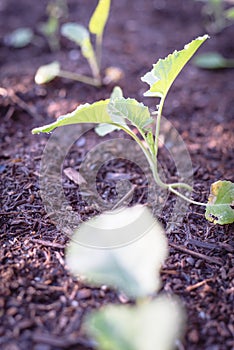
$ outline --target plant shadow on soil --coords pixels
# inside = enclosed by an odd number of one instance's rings
[[[31,128],[51,122],[57,116],[73,110],[79,104],[109,97],[113,85],[98,89],[64,80],[57,80],[45,86],[35,86],[33,77],[38,66],[58,58],[64,67],[88,73],[85,63],[81,60],[79,64],[68,57],[73,45],[63,40],[61,52],[51,53],[45,42],[17,50],[5,46],[2,36],[20,26],[29,26],[36,30],[36,24],[44,19],[46,1],[34,2],[27,0],[2,0],[0,10],[0,70],[0,79],[4,94],[0,94],[0,140],[1,144],[0,165],[0,262],[1,277],[0,284],[0,348],[6,350],[31,349],[40,350],[91,349],[92,345],[80,329],[83,316],[89,310],[111,302],[124,304],[127,300],[120,293],[104,288],[91,288],[74,279],[67,270],[64,261],[64,250],[68,237],[57,230],[44,208],[39,191],[40,160],[49,135],[31,136]],[[181,222],[175,223],[173,230],[167,231],[170,248],[170,255],[162,269],[163,291],[178,295],[185,305],[188,316],[186,334],[181,349],[227,350],[233,348],[234,324],[233,312],[234,264],[233,225],[215,226],[205,221],[202,208],[191,206]],[[233,180],[233,104],[234,70],[227,70],[214,72],[202,71],[189,64],[176,81],[167,99],[164,114],[180,133],[189,150],[193,165],[195,189],[194,199],[206,202],[210,184],[219,179]],[[126,97],[130,96],[153,106],[156,101],[142,98],[146,87],[139,79],[157,60],[205,32],[198,2],[185,0],[131,1],[113,1],[110,18],[105,35],[103,68],[113,64],[123,69],[125,76],[120,82]],[[144,187],[148,185],[144,175],[132,162],[116,160],[104,162],[97,179],[99,194],[110,201],[116,198],[116,178],[121,174],[132,181],[136,187],[132,202],[145,202]],[[72,206],[85,220],[96,214],[96,208],[80,199],[77,186],[67,178],[63,177],[65,193]],[[92,129],[78,141],[78,147],[71,149],[65,165],[78,168],[87,152],[99,141]],[[234,43],[230,40],[233,28],[229,27],[206,43],[202,50],[216,50],[228,57],[234,57]],[[69,0],[70,20],[77,22],[80,18],[85,25],[97,2],[90,0],[84,6],[82,1]],[[159,219],[165,227],[175,198],[170,195]],[[171,177],[175,176],[171,160],[165,161],[163,149],[159,157]]]

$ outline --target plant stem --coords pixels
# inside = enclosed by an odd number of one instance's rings
[[[119,124],[112,123],[115,125],[119,127],[133,138],[138,144],[142,150],[146,157],[152,171],[155,182],[162,188],[167,189],[181,198],[188,202],[192,204],[198,205],[207,207],[205,203],[198,202],[187,197],[176,190],[175,191],[174,187],[184,188],[190,191],[192,190],[192,187],[187,184],[179,182],[177,183],[167,184],[162,181],[161,180],[158,173],[157,164],[157,156],[153,155],[151,152],[149,145],[148,146],[149,149],[145,148],[145,147],[142,142],[131,130],[131,129],[124,127]],[[160,121],[157,125],[158,131],[160,127]],[[155,150],[157,151],[158,149],[158,144],[157,142]],[[147,142],[146,138],[143,135],[141,131],[141,135],[143,136],[145,141]],[[161,109],[160,114],[162,110],[162,106]]]
[[[175,188],[173,187],[183,188],[188,189],[186,190],[192,191],[193,189],[191,186],[185,183],[177,182],[179,183],[174,183],[168,184],[168,187]]]
[[[89,64],[93,75],[96,80],[99,81],[99,85],[101,85],[101,80],[100,71],[96,58],[95,54],[93,51],[93,56],[92,56],[89,58],[88,59]]]
[[[133,138],[137,143],[140,147],[144,154],[151,168],[151,169],[153,173],[153,167],[154,163],[152,159],[151,155],[148,150],[143,144],[141,140],[139,139],[137,135],[134,134],[130,128],[122,126],[122,125],[117,123],[113,123],[113,125],[118,126],[120,128]]]
[[[156,161],[157,159],[158,150],[159,142],[159,136],[161,120],[163,105],[164,105],[165,97],[162,97],[160,101],[160,102],[157,113],[157,118],[155,132],[155,151]]]
[[[87,84],[98,87],[102,86],[101,85],[101,81],[96,78],[94,78],[83,75],[77,73],[73,73],[68,71],[60,70],[59,75],[60,77],[69,79],[74,80]]]
[[[168,190],[172,192],[181,198],[190,203],[193,204],[201,206],[205,206],[206,208],[207,204],[200,202],[190,199],[173,188],[169,186],[168,185]]]
[[[101,71],[101,67],[102,55],[102,41],[103,37],[102,34],[100,35],[96,35],[96,50],[97,64],[99,68],[99,71]]]

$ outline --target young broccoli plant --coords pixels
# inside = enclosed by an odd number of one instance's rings
[[[64,70],[61,69],[59,62],[55,61],[49,64],[40,67],[37,71],[35,77],[35,82],[38,84],[43,84],[48,82],[57,77],[61,77],[74,80],[95,86],[101,86],[101,67],[102,47],[103,35],[106,23],[108,19],[109,15],[111,0],[99,0],[98,4],[89,22],[89,30],[82,25],[75,23],[65,23],[61,28],[61,34],[78,45],[81,49],[82,54],[87,60],[92,72],[92,77]],[[96,36],[96,41],[95,50],[91,42],[90,33]]]
[[[157,63],[153,65],[153,69],[142,77],[142,81],[146,82],[151,87],[144,95],[150,97],[155,97],[160,99],[159,103],[154,113],[157,117],[155,130],[153,130],[154,119],[151,115],[148,107],[131,98],[124,98],[120,88],[115,88],[110,99],[99,101],[92,104],[87,104],[81,105],[73,112],[61,117],[54,123],[37,128],[32,131],[34,135],[41,132],[50,132],[60,126],[79,123],[100,123],[106,125],[98,127],[99,134],[104,134],[115,129],[122,129],[135,140],[143,152],[148,162],[155,181],[158,185],[182,198],[186,201],[193,204],[206,207],[206,218],[214,223],[225,224],[230,223],[234,221],[234,211],[231,206],[234,204],[234,184],[228,181],[220,182],[215,188],[215,194],[207,204],[196,201],[181,193],[179,189],[193,190],[188,184],[179,182],[175,183],[166,183],[162,181],[159,175],[157,158],[159,145],[159,136],[162,113],[165,100],[169,90],[174,81],[182,69],[194,54],[203,42],[207,40],[208,34],[194,40],[185,46],[183,50],[179,51],[175,51],[164,59],[160,59]],[[137,128],[140,136],[135,134],[132,128]]]

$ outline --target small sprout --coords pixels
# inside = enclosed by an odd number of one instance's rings
[[[11,33],[5,36],[4,40],[6,44],[15,48],[22,48],[30,44],[33,40],[34,36],[33,32],[30,28],[24,27],[26,28],[19,28],[14,31]]]
[[[35,77],[35,82],[40,85],[40,84],[44,84],[49,82],[56,78],[58,75],[59,77],[60,70],[60,66],[59,62],[55,61],[51,63],[40,67],[37,71]]]
[[[195,65],[201,68],[208,69],[218,69],[229,68],[234,67],[234,59],[226,59],[220,54],[216,52],[206,52],[208,53],[201,54],[195,57],[193,61]]]
[[[43,35],[47,38],[50,49],[53,51],[59,50],[60,46],[58,34],[59,34],[60,19],[68,14],[67,13],[67,7],[66,0],[51,0],[48,4],[46,10],[48,17],[47,21],[39,24],[39,29]]]
[[[216,224],[221,224],[221,225],[233,223],[234,221],[234,210],[232,207],[234,204],[234,184],[230,181],[217,181],[211,185],[210,193],[206,210],[206,219]]]
[[[148,208],[139,205],[129,208],[123,208],[104,213],[99,216],[84,223],[77,230],[74,234],[66,252],[66,261],[69,268],[73,274],[85,276],[89,283],[96,286],[104,284],[118,288],[131,297],[141,297],[154,292],[160,288],[160,267],[168,255],[167,240],[164,231],[159,223],[155,221]],[[82,245],[78,243],[82,241]]]
[[[104,306],[101,310],[93,312],[87,316],[84,325],[84,329],[93,339],[97,344],[97,350],[143,350],[170,350],[175,349],[175,342],[182,336],[185,320],[184,310],[178,300],[174,298],[165,296],[160,296],[153,300],[149,301],[147,300],[134,306],[127,305],[115,306]]]

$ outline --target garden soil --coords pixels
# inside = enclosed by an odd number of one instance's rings
[[[120,291],[114,291],[105,286],[93,288],[72,276],[66,267],[64,255],[68,237],[55,226],[40,197],[40,163],[44,148],[51,135],[31,135],[31,128],[49,123],[62,114],[70,112],[80,104],[108,98],[115,84],[104,85],[101,89],[59,78],[45,86],[34,85],[35,70],[41,65],[58,59],[64,69],[89,74],[89,68],[74,45],[63,38],[60,51],[51,53],[48,45],[38,31],[38,24],[46,19],[45,10],[47,1],[15,0],[1,0],[0,7],[0,170],[0,350],[39,350],[92,349],[93,344],[81,328],[84,315],[89,311],[110,303],[131,303]],[[169,217],[176,198],[170,194],[160,215],[155,214],[166,230],[170,248],[169,256],[161,270],[162,287],[160,291],[176,295],[182,302],[188,314],[184,338],[176,345],[179,350],[230,350],[234,348],[234,288],[233,225],[219,226],[206,221],[203,208],[191,204],[182,219],[169,225]],[[233,153],[234,73],[232,69],[213,71],[200,70],[190,62],[184,69],[174,84],[165,103],[164,115],[181,135],[192,159],[194,188],[193,199],[206,202],[211,183],[220,179],[233,180]],[[202,3],[190,0],[113,0],[110,18],[105,33],[103,53],[103,71],[110,66],[120,67],[124,75],[118,83],[122,88],[125,96],[135,98],[153,108],[157,101],[142,96],[148,87],[140,79],[160,57],[164,57],[176,49],[182,49],[184,44],[207,32],[201,12]],[[103,163],[97,175],[97,186],[100,196],[111,203],[117,198],[116,179],[128,179],[135,187],[131,203],[147,204],[147,180],[143,171],[133,162],[118,158]],[[79,186],[63,172],[62,179],[65,195],[71,207],[83,221],[93,217],[98,211],[79,191]],[[71,149],[64,163],[64,168],[78,169],[87,154],[100,140],[92,129],[81,136]],[[215,50],[227,57],[234,57],[233,27],[229,26],[219,34],[210,33],[211,38],[201,47],[200,52]],[[4,36],[18,27],[31,27],[37,35],[33,44],[21,49],[11,48],[5,44]],[[96,4],[94,0],[81,1],[70,0],[69,5],[69,20],[86,24]],[[176,179],[174,164],[165,150],[160,147],[160,159],[169,178]],[[116,131],[113,136],[107,136],[104,140],[119,137]]]

